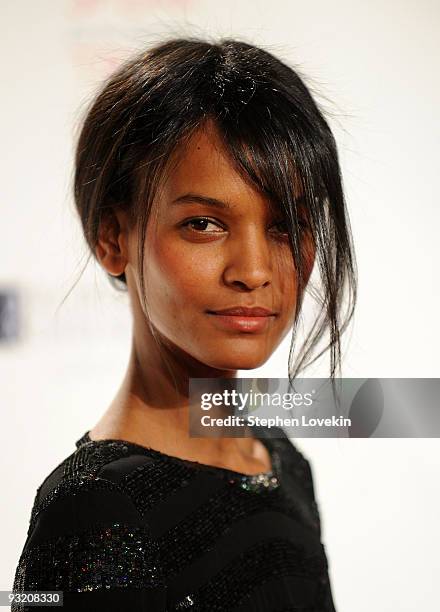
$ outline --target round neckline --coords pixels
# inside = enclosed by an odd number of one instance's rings
[[[231,483],[238,482],[242,488],[249,490],[272,489],[276,488],[280,485],[281,471],[281,459],[276,447],[271,443],[271,439],[264,436],[255,438],[261,441],[268,451],[271,462],[271,470],[254,474],[248,474],[227,468],[203,463],[167,454],[163,452],[141,444],[117,438],[109,438],[97,440],[92,440],[89,435],[90,429],[75,443],[78,448],[84,444],[88,443],[99,444],[119,444],[122,446],[130,447],[139,449],[151,456],[163,461],[182,465],[200,471],[205,471],[210,472],[226,479]]]

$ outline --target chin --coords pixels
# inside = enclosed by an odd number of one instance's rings
[[[221,340],[207,344],[203,347],[199,345],[198,349],[198,359],[207,366],[215,369],[232,371],[241,370],[252,370],[260,367],[266,363],[275,349],[273,339],[269,339],[261,336],[258,342],[256,336],[246,338],[229,338],[226,343]]]
[[[221,370],[229,370],[233,371],[238,370],[253,370],[263,365],[268,360],[268,356],[246,355],[244,354],[239,356],[235,355],[224,356],[221,360],[218,355],[214,360],[206,360],[205,363],[211,367]]]

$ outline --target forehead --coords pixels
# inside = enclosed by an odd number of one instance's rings
[[[231,202],[245,193],[255,195],[256,189],[236,169],[228,151],[224,145],[216,127],[212,123],[208,123],[204,128],[196,131],[184,145],[178,148],[172,157],[170,171],[165,182],[166,193],[171,197],[177,197],[189,191],[196,191],[214,197],[224,196],[228,193],[228,198]]]
[[[199,130],[195,131],[185,144],[178,147],[171,156],[167,172],[161,185],[159,199],[170,203],[188,193],[195,193],[226,202],[229,206],[239,212],[241,208],[258,209],[262,211],[276,211],[280,205],[261,192],[251,179],[237,169],[231,154],[224,142],[218,130],[217,126],[212,120],[208,120]],[[292,183],[300,208],[304,205],[303,191],[301,183],[296,172],[292,172]]]

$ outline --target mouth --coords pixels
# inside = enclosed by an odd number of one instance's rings
[[[260,307],[234,307],[232,308],[217,310],[209,310],[205,312],[212,317],[214,323],[221,328],[234,331],[249,332],[258,332],[266,330],[276,317],[277,313],[268,309]]]

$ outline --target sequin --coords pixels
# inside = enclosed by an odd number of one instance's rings
[[[275,576],[298,576],[317,580],[326,569],[326,562],[322,555],[306,556],[302,548],[284,540],[277,539],[258,544],[250,548],[246,553],[239,556],[199,590],[196,596],[191,597],[191,611],[196,612],[221,612],[232,609],[242,603],[256,587],[260,586]],[[185,598],[175,606],[174,611],[184,609]],[[304,606],[290,609],[304,610]]]
[[[168,456],[152,449],[121,440],[91,441],[87,432],[76,442],[77,448],[37,490],[29,524],[28,538],[39,528],[41,518],[56,503],[90,491],[111,493],[119,500],[127,499],[132,512],[137,513],[136,526],[126,524],[122,521],[94,525],[88,529],[74,530],[25,548],[19,560],[13,590],[61,590],[87,593],[127,587],[170,590],[166,611],[227,612],[248,601],[252,607],[259,587],[278,577],[294,577],[314,586],[316,593],[312,604],[298,607],[283,599],[283,591],[277,594],[281,602],[275,612],[334,612],[329,582],[326,554],[320,539],[320,523],[309,463],[287,438],[267,441],[272,463],[271,472],[249,475]],[[291,532],[275,531],[267,521],[267,516],[280,517],[283,525],[295,524],[308,543],[309,550],[301,541],[293,542]],[[113,480],[108,466],[121,465],[134,454],[152,458],[146,462],[136,460]],[[238,543],[240,533],[249,524],[258,525],[266,515],[264,535],[248,529],[246,537]],[[222,542],[237,548],[228,561],[217,552]],[[183,593],[174,587],[189,570]],[[209,483],[206,491],[198,489],[199,482]],[[198,574],[199,569],[207,572],[202,580]]]
[[[121,487],[127,492],[132,499],[138,510],[142,515],[181,488],[188,485],[195,476],[196,472],[182,465],[166,462],[156,462],[144,466],[140,466],[131,473],[126,475],[121,483]]]
[[[82,451],[82,457],[72,457],[65,471],[65,475],[74,474],[88,468],[88,474],[95,473],[107,462],[120,457],[128,449],[134,452],[145,454],[155,459],[163,466],[173,467],[175,473],[180,473],[179,486],[181,486],[182,480],[189,479],[194,475],[195,471],[201,471],[208,472],[246,490],[256,493],[277,488],[280,484],[282,464],[275,440],[271,440],[271,447],[270,452],[273,470],[268,472],[252,475],[245,475],[226,468],[221,468],[164,454],[159,451],[136,444],[114,440],[110,441],[91,441],[86,432],[78,442]]]
[[[46,508],[50,506],[56,499],[60,499],[71,495],[75,495],[81,491],[90,490],[121,490],[118,485],[110,481],[104,479],[94,478],[87,474],[81,475],[80,474],[71,477],[70,479],[64,480],[47,494],[43,499],[35,501],[32,509],[28,534],[32,532],[39,514]]]
[[[177,525],[171,528],[158,542],[162,553],[164,570],[169,576],[177,573],[181,567],[187,565],[209,548],[214,546],[216,541],[227,533],[233,525],[252,516],[256,516],[260,513],[269,511],[278,512],[295,520],[305,522],[297,502],[290,504],[286,498],[281,494],[262,496],[249,494],[240,489],[225,488],[221,490],[187,517],[179,521]],[[179,546],[174,545],[179,541]]]
[[[42,590],[89,591],[98,589],[130,586],[141,588],[160,584],[160,575],[158,570],[159,552],[156,544],[143,529],[115,523],[111,525],[63,536],[33,547],[23,553],[19,561],[14,584],[14,590]]]
[[[184,599],[179,602],[175,607],[175,610],[179,610],[194,609],[195,601],[195,597],[192,595],[187,595]]]

